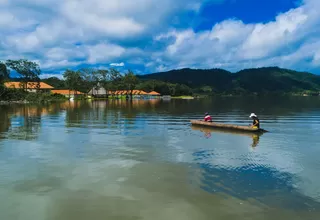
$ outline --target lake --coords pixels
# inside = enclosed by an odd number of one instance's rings
[[[201,219],[230,220],[295,219],[312,220],[320,219],[320,97],[265,97],[245,98],[228,97],[196,100],[177,100],[165,101],[157,100],[68,102],[43,105],[0,105],[0,220],[96,220],[103,219],[132,220],[142,219],[159,220],[178,220]],[[261,127],[269,131],[261,136],[241,133],[233,133],[194,127],[189,124],[189,119],[202,119],[205,112],[209,112],[215,122],[232,123],[247,126],[251,121],[248,117],[252,111],[260,117]]]

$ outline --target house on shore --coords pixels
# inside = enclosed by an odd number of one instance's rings
[[[71,98],[75,98],[80,97],[85,95],[85,94],[79,91],[73,90],[52,90],[51,93],[53,94],[57,94],[64,95],[66,97]]]
[[[44,93],[50,93],[52,89],[54,89],[55,88],[43,82],[26,82],[28,83],[20,82],[5,82],[4,85],[6,88],[11,89],[25,89],[26,91],[35,93],[36,92],[39,90]]]
[[[88,93],[88,95],[93,97],[96,98],[105,98],[110,97],[117,98],[117,99],[125,96],[126,98],[130,98],[132,91],[132,98],[135,99],[151,99],[160,98],[161,94],[157,92],[153,91],[148,93],[142,90],[132,90],[134,91],[128,90],[112,90],[108,91],[104,88],[99,86],[97,87],[93,87]]]
[[[157,99],[161,97],[161,94],[155,91],[150,91],[152,92],[147,93],[149,99]]]
[[[94,87],[88,92],[88,96],[89,95],[96,98],[107,98],[108,94],[107,96],[107,92],[105,88],[101,87]]]
[[[146,97],[147,93],[141,90],[132,90],[134,91],[126,90],[118,90],[114,91],[110,91],[108,92],[109,96],[121,97],[125,96],[129,98],[131,95],[131,91],[132,93],[132,98],[135,99],[142,99],[145,95]]]

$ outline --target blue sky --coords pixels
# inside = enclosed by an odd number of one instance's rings
[[[0,0],[0,60],[26,58],[40,63],[44,76],[60,75],[67,68],[75,69],[87,66],[102,68],[114,67],[122,71],[130,69],[137,73],[141,74],[180,68],[221,68],[234,71],[246,68],[265,66],[277,66],[320,74],[320,15],[317,11],[320,7],[320,0],[174,0],[66,0]]]

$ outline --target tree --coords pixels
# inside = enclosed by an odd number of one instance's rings
[[[4,81],[9,77],[9,72],[6,65],[0,61],[0,97],[5,93],[6,89],[4,85]]]
[[[120,72],[113,68],[112,67],[109,71],[109,82],[108,84],[109,92],[110,90],[113,97],[115,95],[115,91],[120,87],[123,81],[123,77]]]
[[[170,92],[170,95],[175,96],[176,94],[176,84],[168,83],[167,85]]]
[[[136,76],[130,69],[124,76],[123,80],[126,87],[129,92],[130,90],[130,97],[132,101],[133,91],[136,87],[139,82],[137,77]]]
[[[81,79],[85,82],[89,84],[91,89],[99,90],[99,82],[95,76],[95,69],[93,68],[83,68],[79,70]]]
[[[66,86],[69,90],[69,98],[70,96],[70,90],[74,90],[72,91],[78,90],[79,87],[81,83],[82,79],[81,80],[81,75],[80,71],[73,71],[68,69],[64,72],[63,76],[65,79]]]
[[[42,73],[38,64],[34,62],[26,60],[27,59],[20,59],[18,60],[7,60],[6,63],[7,67],[17,72],[22,78],[22,86],[27,92],[27,84],[28,82],[32,82],[35,83],[36,90],[40,88],[40,80],[39,75]]]
[[[146,92],[150,92],[155,90],[155,83],[156,85],[155,81],[144,81],[140,83],[136,86],[136,89],[145,91]]]
[[[107,70],[101,69],[99,69],[94,72],[94,78],[96,82],[100,85],[100,87],[104,88],[106,92],[106,96],[108,97],[109,84],[109,79],[110,79],[109,75],[109,71]]]
[[[100,88],[104,88],[105,89],[107,94],[106,95],[108,94],[108,83],[110,78],[109,75],[109,70],[90,68],[84,68],[80,70],[81,74],[82,79],[83,77],[84,82],[89,82],[91,86],[91,88],[96,89],[94,90],[99,91]]]
[[[6,64],[0,61],[0,83],[2,84],[4,81],[5,80],[9,77],[9,70],[7,68]]]
[[[110,74],[110,81],[117,83],[119,83],[122,79],[123,78],[120,72],[117,70],[113,68],[111,68],[109,72]]]
[[[175,94],[173,94],[177,96],[188,95],[192,95],[193,93],[191,88],[183,84],[176,84],[175,87]]]
[[[65,85],[66,86],[64,81],[63,80],[58,78],[59,77],[48,77],[50,78],[42,79],[42,81],[52,86],[56,89],[65,89]]]

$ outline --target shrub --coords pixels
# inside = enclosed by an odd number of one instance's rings
[[[60,94],[56,94],[40,93],[30,93],[26,96],[26,100],[29,102],[35,102],[40,103],[56,101],[66,100],[68,99],[64,96]]]
[[[22,90],[11,89],[7,89],[3,87],[1,88],[0,89],[0,100],[7,101],[21,101],[25,100],[27,94],[28,93]]]

